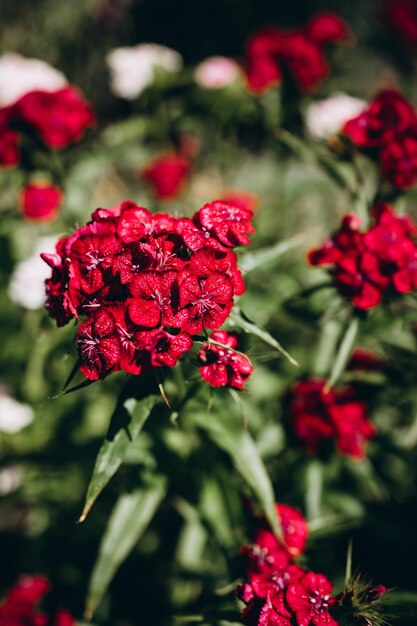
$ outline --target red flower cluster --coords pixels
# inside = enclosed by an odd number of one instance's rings
[[[18,582],[10,591],[4,601],[0,605],[0,626],[75,626],[75,621],[71,614],[65,609],[58,609],[53,620],[44,613],[39,610],[38,606],[43,597],[50,591],[50,584],[48,580],[41,576],[22,576]]]
[[[247,59],[246,70],[247,81],[249,89],[256,93],[261,93],[282,82],[283,71],[288,73],[296,87],[301,92],[311,93],[316,90],[320,84],[331,72],[325,56],[325,48],[330,44],[345,44],[352,40],[352,36],[348,26],[339,16],[331,12],[321,12],[311,18],[305,27],[301,30],[285,30],[277,26],[266,27],[250,37],[246,46],[246,55]]]
[[[382,17],[385,24],[397,37],[400,44],[413,51],[417,49],[417,0],[386,0],[383,9]]]
[[[21,195],[21,208],[24,217],[31,220],[41,222],[48,222],[52,221],[57,217],[60,205],[62,201],[62,192],[58,187],[54,186],[47,182],[33,182],[24,188]]]
[[[407,294],[417,289],[417,227],[409,217],[398,217],[391,207],[384,203],[377,203],[372,210],[373,224],[366,232],[359,231],[360,220],[354,215],[345,216],[339,230],[324,242],[323,246],[310,252],[308,257],[311,264],[332,266],[331,272],[335,283],[340,293],[352,302],[355,307],[365,310],[379,305],[385,294]]]
[[[235,333],[228,333],[224,331],[216,331],[211,334],[209,343],[204,344],[198,356],[200,365],[200,371],[201,377],[213,387],[229,386],[241,389],[253,371],[253,367],[248,357],[237,351],[238,345],[238,335]],[[223,345],[221,346],[211,343],[213,340]]]
[[[19,150],[19,133],[28,131],[35,133],[44,144],[53,149],[62,149],[74,142],[80,140],[86,129],[94,124],[95,116],[90,106],[84,99],[80,91],[72,85],[54,92],[38,91],[29,92],[14,103],[0,110],[0,165],[8,167],[17,165],[20,159]]]
[[[292,560],[305,550],[308,531],[306,522],[300,512],[288,505],[278,504],[276,509],[281,521],[283,536],[283,543],[262,523],[262,527],[256,531],[253,544],[242,549],[242,553],[246,561],[249,583],[237,586],[237,596],[247,605],[242,614],[242,622],[248,626],[325,626],[337,626],[337,621],[331,616],[329,609],[335,602],[335,598],[331,597],[333,586],[324,575],[305,571]]]
[[[303,381],[296,382],[289,393],[287,398],[290,424],[293,431],[309,453],[315,453],[323,442],[333,440],[339,453],[355,458],[363,458],[365,454],[365,447],[366,441],[375,435],[376,429],[368,420],[366,404],[360,400],[354,386],[347,386],[326,391],[324,388],[325,380],[319,379],[310,379]]]
[[[397,90],[389,89],[380,92],[370,103],[367,110],[346,123],[342,131],[355,145],[375,156],[378,160],[383,178],[398,189],[410,189],[417,183],[417,114],[414,108]]]
[[[191,162],[183,156],[174,152],[163,152],[150,161],[139,173],[140,177],[148,183],[157,199],[162,200],[169,200],[174,198],[182,192],[191,168]]]
[[[139,374],[149,367],[173,366],[181,355],[192,348],[192,336],[208,329],[218,329],[230,314],[234,296],[244,293],[245,286],[232,247],[249,244],[248,234],[255,231],[250,222],[253,213],[225,201],[214,201],[203,206],[191,219],[185,218],[178,219],[163,213],[153,214],[129,201],[109,210],[98,209],[93,213],[91,221],[57,243],[55,255],[41,255],[52,268],[52,277],[46,281],[48,311],[60,326],[66,324],[72,317],[87,316],[79,328],[78,337],[81,370],[88,379],[104,378],[111,372],[121,369],[132,374]]]

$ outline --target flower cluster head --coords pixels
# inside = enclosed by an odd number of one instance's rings
[[[256,93],[261,93],[281,83],[284,72],[289,75],[298,91],[305,93],[314,92],[325,78],[331,73],[325,54],[328,44],[345,44],[351,42],[352,36],[348,26],[339,16],[331,12],[321,12],[311,18],[304,28],[299,30],[285,30],[278,26],[269,26],[252,35],[246,45],[246,69],[247,83],[250,90]]]
[[[95,124],[95,116],[90,106],[76,87],[69,85],[56,91],[36,90],[30,91],[13,103],[0,109],[0,166],[11,167],[17,165],[20,161],[20,153],[19,144],[23,134],[35,134],[40,141],[49,148],[60,150],[81,139],[86,129]]]
[[[383,7],[382,15],[383,21],[386,26],[396,37],[400,45],[404,46],[409,50],[415,52],[417,48],[417,0],[385,0]]]
[[[70,613],[65,609],[58,609],[53,618],[39,610],[38,606],[45,595],[49,592],[51,587],[49,582],[44,576],[33,576],[25,575],[20,578],[18,582],[9,592],[7,596],[0,605],[0,622],[1,626],[75,626],[76,622]]]
[[[113,209],[97,209],[88,224],[58,241],[55,253],[41,255],[52,269],[52,276],[46,282],[47,298],[46,307],[59,326],[75,318],[85,318],[78,330],[78,344],[82,373],[89,379],[103,378],[111,372],[121,369],[132,374],[139,374],[150,367],[171,366],[192,346],[192,336],[207,330],[217,330],[228,317],[233,305],[233,297],[244,292],[245,286],[232,248],[250,243],[248,234],[255,232],[251,223],[252,212],[225,201],[214,201],[203,206],[192,218],[176,218],[164,213],[154,214],[128,200]]]
[[[365,151],[373,156],[378,160],[382,176],[387,182],[400,189],[410,189],[417,183],[417,114],[413,106],[397,91],[393,89],[387,89],[378,93],[370,103],[367,109],[346,123],[342,131],[358,148]]]
[[[376,430],[373,424],[369,422],[366,404],[359,398],[356,389],[352,386],[347,386],[326,390],[324,379],[309,379],[304,381],[298,381],[292,387],[288,395],[288,415],[291,429],[302,444],[308,453],[316,453],[326,441],[333,441],[339,453],[354,458],[359,459],[364,457],[366,442],[375,435]]]
[[[373,207],[372,214],[373,222],[367,231],[359,231],[360,221],[355,215],[348,215],[343,218],[341,226],[320,248],[311,251],[308,258],[311,264],[329,266],[335,284],[341,295],[349,300],[358,309],[366,310],[378,306],[385,296],[412,293],[417,287],[417,227],[410,218],[397,216],[392,207],[385,203],[380,202]]]
[[[173,151],[167,151],[159,154],[148,162],[139,173],[140,177],[148,184],[156,198],[161,201],[171,200],[176,197],[182,192],[185,185],[191,169],[191,161],[180,154]]]
[[[249,582],[238,586],[236,594],[246,605],[242,615],[242,622],[248,626],[337,626],[337,622],[329,611],[336,600],[332,595],[333,585],[324,575],[306,571],[294,562],[295,558],[304,552],[308,534],[307,523],[299,511],[287,505],[277,504],[276,510],[281,522],[283,541],[279,540],[267,526],[265,520],[260,520],[260,526],[255,532],[253,544],[242,548],[242,554],[245,560]]]
[[[229,333],[225,331],[214,331],[210,337],[210,342],[204,344],[198,355],[201,377],[213,387],[229,386],[240,389],[244,387],[245,383],[253,371],[253,367],[248,357],[240,352],[238,352],[238,347],[239,341],[237,333]],[[217,342],[221,345],[212,342]]]

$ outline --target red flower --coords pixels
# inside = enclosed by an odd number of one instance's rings
[[[25,95],[13,105],[13,120],[23,122],[34,128],[43,142],[50,147],[56,149],[65,149],[68,145],[81,139],[86,129],[94,125],[95,121],[95,116],[90,106],[84,99],[80,91],[72,85],[55,92],[34,91]]]
[[[87,378],[95,380],[120,369],[138,375],[150,367],[173,366],[181,355],[188,351],[193,343],[189,335],[220,327],[228,316],[233,305],[233,296],[242,294],[245,288],[235,254],[221,243],[200,224],[199,216],[194,216],[194,220],[177,219],[163,213],[152,214],[145,209],[127,201],[115,208],[95,210],[90,222],[59,242],[55,254],[42,256],[52,269],[52,276],[46,282],[48,312],[63,326],[74,316],[89,316],[79,327],[78,340],[82,371]],[[252,368],[244,358],[228,350],[227,368],[231,367],[230,384],[241,387]],[[243,215],[243,224],[233,225],[236,240],[245,238],[247,230],[254,230],[248,220],[250,210],[235,207],[236,214]],[[210,216],[210,208],[205,205],[205,220]],[[233,206],[230,201],[225,206],[232,213]]]
[[[21,206],[24,217],[35,221],[44,222],[48,222],[52,221],[57,217],[62,199],[62,193],[59,188],[46,182],[33,182],[25,187],[21,196]]]
[[[14,167],[19,164],[20,160],[19,144],[19,136],[15,131],[4,129],[0,130],[0,167],[8,168]]]
[[[336,14],[330,11],[322,11],[313,16],[308,22],[306,26],[305,31],[309,38],[321,45],[330,43],[335,44],[340,44],[352,42],[352,34],[346,22]]]
[[[261,93],[282,82],[283,69],[288,72],[299,92],[313,92],[329,74],[330,70],[324,54],[325,45],[345,43],[352,39],[351,34],[345,22],[335,14],[328,12],[322,12],[311,18],[303,30],[286,31],[276,26],[270,26],[259,31],[250,37],[245,47],[247,59],[245,64],[248,88],[255,93]]]
[[[377,306],[382,300],[386,293],[408,293],[417,288],[417,261],[416,227],[410,219],[396,216],[390,206],[379,202],[372,211],[374,223],[366,232],[359,232],[358,227],[358,219],[352,216],[347,216],[343,219],[341,228],[327,240],[321,248],[311,251],[308,258],[313,265],[327,265],[332,266],[331,272],[336,286],[342,295],[351,301],[354,306],[364,310]]]
[[[198,355],[200,366],[200,373],[203,379],[214,387],[224,386],[228,385],[239,389],[243,388],[253,369],[248,357],[245,356],[232,350],[228,350],[227,347],[237,349],[238,343],[238,337],[236,333],[228,333],[224,331],[216,331],[211,334],[210,339],[218,342],[226,346],[225,348],[211,343],[204,344]]]
[[[228,202],[242,209],[249,210],[253,215],[259,207],[259,197],[255,194],[247,190],[236,188],[228,189],[224,191],[220,199],[220,200]]]
[[[325,78],[330,74],[330,68],[328,64],[321,48],[317,43],[301,32],[296,32],[292,33],[288,33],[285,37],[282,54],[282,58],[296,86],[301,92],[306,93],[314,92]]]
[[[302,442],[308,452],[315,453],[323,442],[327,440],[333,440],[339,452],[353,458],[363,458],[365,454],[365,445],[367,440],[372,438],[376,431],[374,426],[368,421],[367,406],[359,399],[355,390],[352,386],[348,386],[327,391],[324,390],[325,381],[320,379],[311,379],[305,381],[297,382],[293,387],[289,396],[289,414],[293,430],[298,439]]]
[[[174,152],[163,152],[150,161],[140,172],[140,177],[149,184],[155,196],[160,200],[169,200],[175,197],[181,193],[191,169],[191,165],[189,161],[182,156]]]
[[[17,584],[11,589],[6,598],[0,606],[0,624],[3,626],[45,626],[50,623],[56,626],[75,626],[75,621],[72,616],[67,610],[63,609],[58,610],[53,621],[44,613],[38,609],[38,605],[43,598],[50,590],[50,583],[45,577],[39,576],[30,576],[26,575],[21,577]]]
[[[331,596],[333,586],[329,580],[323,575],[310,572],[304,575],[301,579],[291,582],[288,587],[286,594],[286,599],[290,607],[295,614],[296,618],[297,626],[338,626],[338,622],[331,616],[328,609],[333,603],[333,599]]]
[[[381,172],[384,179],[399,189],[411,189],[417,184],[417,135],[415,127],[412,132],[405,132],[391,143],[385,146],[379,154]]]
[[[417,4],[416,0],[386,0],[382,16],[385,24],[396,36],[400,45],[403,45],[415,52],[417,45]]]
[[[186,271],[183,272],[179,281],[179,288],[180,308],[187,310],[187,321],[183,324],[182,328],[186,331],[192,334],[200,333],[205,329],[215,329],[222,325],[229,315],[233,304],[233,286],[231,281],[222,273],[214,271],[207,279],[199,278],[195,275]]]
[[[89,319],[81,324],[78,333],[78,340],[79,354],[81,361],[81,371],[88,379],[95,380],[105,378],[110,372],[119,369],[122,348],[118,332],[117,321],[117,315],[111,308],[95,310]]]
[[[384,358],[365,348],[358,347],[353,351],[348,365],[348,369],[354,371],[382,371],[386,369],[387,363]]]
[[[194,218],[194,222],[209,232],[212,236],[216,238],[224,245],[230,247],[235,247],[239,245],[248,245],[250,242],[248,235],[253,233],[254,229],[250,221],[253,216],[253,212],[242,206],[237,206],[229,201],[214,201],[203,206]]]
[[[346,123],[342,131],[355,144],[359,147],[367,149],[381,148],[389,144],[405,130],[414,125],[417,121],[417,117],[413,106],[397,91],[393,89],[387,89],[378,93],[369,105],[367,110]]]

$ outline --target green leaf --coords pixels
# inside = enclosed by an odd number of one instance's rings
[[[331,389],[338,380],[345,368],[352,351],[359,326],[359,318],[353,315],[347,327],[343,338],[341,342],[337,353],[327,382],[325,386],[327,390]]]
[[[275,498],[273,488],[268,474],[259,453],[254,440],[248,431],[243,430],[240,422],[235,421],[231,423],[230,419],[224,417],[204,414],[196,414],[192,417],[199,427],[204,430],[213,441],[230,456],[238,472],[257,498],[265,513],[270,525],[277,536],[282,536],[279,520],[275,510]]]
[[[101,447],[97,456],[92,476],[88,488],[84,507],[79,522],[83,522],[86,518],[97,497],[122,464],[129,446],[138,436],[158,399],[157,395],[150,395],[140,400],[132,398],[119,402],[112,416],[108,435]]]
[[[304,239],[299,235],[280,242],[272,246],[251,252],[246,252],[240,255],[239,260],[239,267],[242,269],[243,273],[247,273],[256,270],[276,261],[284,254],[301,243]]]
[[[148,526],[165,495],[167,486],[166,477],[157,474],[149,484],[128,494],[123,494],[118,500],[113,510],[101,542],[97,559],[90,579],[86,603],[85,618],[89,619],[94,613],[102,599],[116,571],[132,550]]]
[[[260,328],[254,323],[246,317],[242,311],[238,307],[234,307],[228,319],[229,324],[236,327],[249,334],[255,335],[266,343],[274,348],[290,362],[294,366],[299,367],[298,363],[268,331]]]

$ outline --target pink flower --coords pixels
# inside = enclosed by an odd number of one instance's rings
[[[206,59],[197,66],[194,75],[195,80],[199,85],[208,89],[216,89],[224,87],[235,82],[241,73],[240,66],[233,60],[225,57],[215,56]]]

